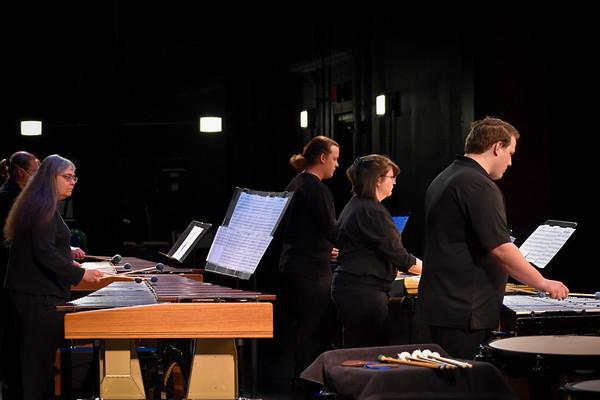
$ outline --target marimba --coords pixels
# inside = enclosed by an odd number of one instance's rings
[[[527,335],[574,334],[600,334],[600,300],[595,298],[575,297],[570,296],[563,300],[557,300],[547,297],[540,297],[533,295],[515,295],[504,296],[500,325],[500,330],[510,332],[518,336]]]
[[[89,295],[76,300],[60,308],[68,312],[65,316],[65,339],[103,339],[100,351],[100,397],[107,399],[145,399],[145,393],[133,339],[148,338],[195,338],[195,348],[186,399],[229,399],[237,397],[237,359],[234,338],[273,338],[273,307],[269,301],[275,300],[275,296],[254,292],[232,289],[200,282],[177,275],[160,275],[155,283],[145,279],[141,284],[131,281],[113,283]]]

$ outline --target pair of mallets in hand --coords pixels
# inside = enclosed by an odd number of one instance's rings
[[[148,279],[148,278],[128,276],[129,275],[142,273],[148,271],[152,271],[163,272],[165,265],[162,263],[158,263],[154,266],[140,269],[136,270],[131,270],[133,266],[129,263],[124,263],[123,268],[129,271],[122,273],[106,273],[105,271],[103,277],[99,279],[105,279],[111,277],[117,277],[129,279],[134,281],[140,283],[145,280],[149,280],[152,282],[156,282],[159,280],[155,275]],[[106,257],[86,255],[86,258],[91,259],[102,261],[108,261],[112,264],[115,265],[122,261],[122,257],[118,254],[111,257]]]
[[[129,275],[142,273],[148,271],[153,271],[155,270],[159,273],[163,271],[165,266],[161,263],[157,263],[157,264],[151,267],[144,268],[136,270],[132,270],[122,273],[114,273],[116,274],[108,273],[104,273],[104,276],[100,279],[105,279],[111,277],[117,277],[129,279],[134,281],[140,283],[145,280],[149,280],[152,282],[157,282],[159,277],[153,276],[150,279],[138,276],[129,276]],[[125,269],[130,269],[133,267],[127,262],[124,266]]]

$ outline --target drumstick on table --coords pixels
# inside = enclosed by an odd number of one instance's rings
[[[414,361],[398,359],[381,355],[377,356],[377,361],[394,363],[406,365],[420,366],[423,367],[437,369],[444,369],[448,368],[444,365],[438,364],[429,363],[431,362]]]
[[[346,367],[363,367],[372,368],[376,369],[382,367],[393,368],[397,368],[400,366],[398,365],[387,363],[379,363],[370,361],[358,360],[345,360],[347,361],[343,361],[340,365]]]
[[[418,357],[418,353],[420,353],[420,350],[415,350],[412,354],[408,352],[403,352],[399,354],[398,355],[399,358],[413,361],[428,362],[433,364],[440,365],[444,366],[445,368],[452,369],[458,367],[454,364],[448,363],[442,361],[424,358],[420,358]]]
[[[426,348],[423,352],[419,349],[418,349],[414,351],[413,350],[412,357],[417,360],[421,360],[435,363],[439,363],[448,365],[448,368],[456,368],[457,364],[449,362],[442,361],[438,359],[431,358],[424,354],[424,352],[429,352],[426,354],[430,354],[432,353],[428,350]]]
[[[411,355],[411,353],[404,351],[406,352],[398,353],[398,358],[401,360],[413,361],[422,362],[426,362],[434,364],[441,364],[436,361],[432,360],[427,360],[421,359],[415,356]]]
[[[442,357],[439,353],[435,352],[431,352],[430,350],[426,349],[422,351],[423,356],[437,360],[457,366],[461,367],[462,368],[472,368],[472,364],[448,358]]]

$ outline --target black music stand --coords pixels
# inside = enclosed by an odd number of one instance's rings
[[[267,248],[272,240],[276,230],[283,217],[293,195],[293,192],[265,192],[236,187],[233,196],[222,224],[218,229],[208,254],[205,270],[232,277],[247,280],[254,276],[255,271]],[[252,381],[251,397],[255,399],[257,391],[257,352],[257,339],[250,339],[251,382]],[[256,278],[253,279],[254,290],[256,290]]]
[[[171,248],[166,254],[161,252],[158,253],[181,264],[186,259],[196,246],[200,240],[208,231],[212,224],[195,221],[191,221],[190,223]]]
[[[208,254],[205,270],[246,280],[250,279],[269,245],[278,226],[289,204],[293,194],[292,192],[263,192],[237,187],[235,191],[222,224],[218,229]]]

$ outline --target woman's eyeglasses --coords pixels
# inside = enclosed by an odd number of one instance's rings
[[[76,182],[78,181],[78,177],[75,175],[69,174],[65,174],[63,175],[59,175],[61,176],[69,182],[77,183]]]
[[[390,178],[395,184],[396,180],[396,177],[394,176],[382,175],[384,176],[380,176],[384,178]]]

